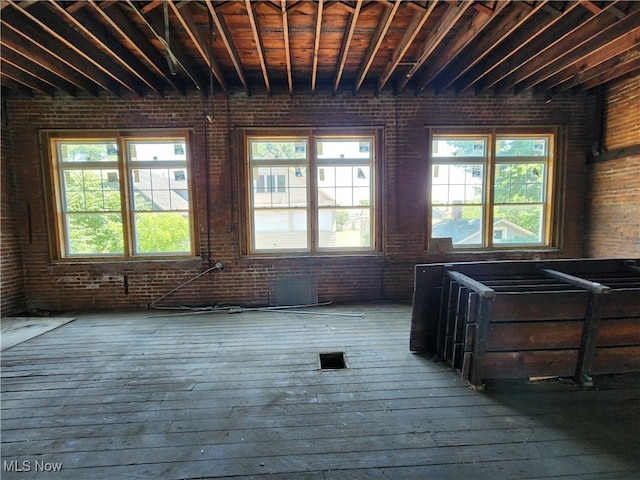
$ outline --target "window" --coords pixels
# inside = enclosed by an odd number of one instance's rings
[[[248,183],[251,187],[247,194],[248,251],[252,253],[319,252],[372,251],[375,247],[375,169],[376,135],[370,128],[366,133],[362,132],[347,136],[320,132],[297,134],[294,130],[290,134],[262,135],[258,132],[246,132],[247,169]]]
[[[164,135],[129,135],[118,132],[106,134],[79,132],[72,134],[61,132],[44,132],[49,150],[49,183],[55,202],[52,218],[52,231],[56,232],[55,257],[60,258],[84,258],[105,257],[122,258],[152,256],[174,256],[193,255],[193,239],[191,193],[188,154],[190,148],[187,133],[177,135],[171,131]]]
[[[450,129],[429,129],[430,149],[429,155],[430,169],[430,193],[428,200],[430,211],[430,243],[435,245],[437,239],[450,239],[454,249],[473,248],[532,247],[550,246],[552,241],[551,225],[556,134],[553,129],[528,132],[520,130],[494,129],[486,131],[469,131]]]

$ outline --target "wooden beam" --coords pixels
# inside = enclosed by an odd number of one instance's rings
[[[37,46],[60,62],[79,74],[87,78],[102,88],[120,97],[120,86],[111,75],[107,75],[102,69],[98,69],[93,62],[89,62],[84,55],[78,54],[76,50],[71,50],[64,40],[60,41],[56,38],[52,39],[47,32],[48,27],[32,15],[18,7],[14,10],[4,11],[0,23],[3,27],[3,33],[8,29]],[[17,11],[26,18],[16,16]]]
[[[446,77],[442,79],[435,88],[435,93],[438,94],[445,90],[470,70],[481,62],[504,41],[504,39],[516,31],[531,18],[542,9],[547,0],[542,0],[536,4],[533,8],[524,2],[517,1],[510,4],[513,8],[500,19],[495,25],[491,25],[491,28],[486,36],[480,42],[476,42],[472,47],[468,49],[457,59],[456,65],[460,65]]]
[[[580,4],[589,11],[594,14],[596,14],[600,13],[602,9],[589,0],[579,0]]]
[[[285,59],[287,74],[287,81],[289,95],[293,93],[292,66],[291,61],[290,42],[288,22],[288,14],[287,9],[286,0],[281,0],[281,10],[283,29],[284,43]]]
[[[360,15],[363,0],[357,0],[355,8],[353,13],[349,15],[346,26],[344,35],[342,41],[339,58],[334,77],[333,88],[334,96],[337,92],[344,68],[355,29],[359,15]]]
[[[505,0],[496,2],[492,15],[475,15],[469,25],[458,34],[441,54],[430,63],[429,68],[420,79],[416,87],[416,93],[420,93],[440,74],[452,63],[454,59],[473,43],[476,38],[482,33],[509,4],[511,0]]]
[[[431,2],[427,9],[419,13],[414,14],[409,25],[406,29],[404,34],[398,45],[394,51],[391,59],[379,79],[376,89],[376,95],[380,93],[392,75],[423,26],[437,5],[437,2]]]
[[[585,16],[580,16],[575,19],[570,18],[571,13],[581,5],[577,2],[569,2],[562,14],[550,18],[532,19],[532,21],[522,27],[518,32],[517,38],[513,38],[509,47],[505,45],[486,62],[487,67],[474,69],[464,80],[456,84],[456,92],[460,93],[474,84],[476,93],[480,93],[491,87],[522,64],[557,42],[558,38],[554,39],[549,35],[558,35],[563,39],[567,31],[571,32],[585,20]]]
[[[154,9],[162,5],[163,1],[164,0],[153,0],[148,4],[141,8],[140,11],[142,14],[146,14],[153,10]]]
[[[149,75],[147,70],[136,57],[111,35],[104,31],[102,24],[98,22],[85,10],[78,10],[73,15],[63,8],[63,6],[58,2],[50,0],[49,4],[55,10],[78,31],[88,38],[117,63],[121,65],[132,76],[136,78],[149,88],[158,93],[163,93],[163,88],[158,79]]]
[[[205,0],[209,12],[213,22],[219,33],[222,40],[226,47],[235,70],[247,93],[250,94],[250,90],[246,75],[237,50],[223,16],[222,16],[217,13],[211,0]]]
[[[323,0],[319,0],[318,3],[314,41],[313,57],[312,68],[311,91],[315,93],[316,83],[320,40],[322,23],[323,5]]]
[[[391,7],[387,6],[379,21],[378,25],[371,40],[360,67],[354,86],[354,93],[356,93],[360,88],[372,64],[376,54],[380,47],[395,15],[401,3],[400,1],[396,1]]]
[[[151,43],[138,27],[134,25],[116,3],[112,8],[105,9],[94,0],[87,0],[87,2],[93,9],[96,15],[101,18],[128,43],[133,50],[163,79],[172,87],[184,95],[186,93],[184,84],[177,81],[176,77],[170,71],[165,59]]]
[[[53,97],[55,94],[55,89],[52,85],[41,80],[29,72],[15,68],[14,66],[9,64],[3,59],[0,62],[0,70],[3,76],[9,78],[18,83],[23,85],[28,88],[32,89]]]
[[[640,4],[634,4],[635,9],[624,18],[604,28],[600,25],[594,26],[593,35],[589,34],[586,38],[570,47],[558,52],[554,57],[526,79],[518,81],[513,88],[517,94],[527,88],[535,87],[539,90],[547,90],[565,80],[567,75],[574,75],[579,73],[579,69],[588,64],[586,56],[593,58],[610,58],[621,53],[621,48],[629,49],[635,46],[640,38]]]
[[[178,8],[173,0],[167,0],[169,6],[180,23],[193,43],[201,57],[207,65],[211,72],[215,77],[218,83],[227,95],[229,92],[224,77],[220,68],[211,54],[211,47],[202,39],[196,23],[187,5],[181,9]]]
[[[23,72],[26,76],[31,76],[53,87],[63,91],[72,96],[77,96],[77,89],[75,85],[47,69],[43,66],[30,60],[19,52],[9,48],[3,40],[0,44],[3,46],[2,55],[2,59],[6,64],[11,66],[17,70]]]
[[[606,68],[600,73],[589,79],[584,81],[572,89],[572,92],[577,93],[584,91],[586,91],[609,82],[616,79],[631,75],[635,76],[640,74],[640,58],[635,58],[635,59]]]
[[[3,56],[8,52],[12,51],[19,55],[23,56],[26,60],[47,70],[78,88],[86,91],[94,96],[98,96],[99,92],[98,86],[84,75],[80,74],[77,70],[71,68],[54,54],[42,49],[39,45],[29,38],[19,36],[9,27],[2,23],[2,36],[0,42],[3,49]]]
[[[428,38],[421,48],[419,57],[406,75],[401,80],[397,88],[398,91],[402,90],[413,77],[420,69],[435,50],[439,46],[446,36],[462,16],[473,3],[471,0],[464,0],[458,5],[449,5],[446,13],[440,21],[436,30],[432,36]]]
[[[251,5],[251,0],[245,0],[245,5],[248,15],[258,55],[266,90],[269,95],[271,95],[271,87],[269,79],[265,56],[260,33],[253,9]]]
[[[502,76],[499,81],[495,83],[495,93],[502,93],[510,89],[514,88],[517,82],[522,81],[536,74],[542,70],[548,65],[550,61],[559,55],[563,55],[566,49],[565,44],[573,45],[578,44],[595,35],[604,27],[613,23],[613,19],[607,15],[608,10],[618,3],[616,0],[607,4],[605,8],[599,13],[589,18],[554,41],[545,46],[541,46],[536,54],[528,56],[528,58],[520,57],[520,63],[515,65],[517,67],[507,74]]]

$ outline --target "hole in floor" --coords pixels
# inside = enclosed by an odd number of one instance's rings
[[[347,369],[346,356],[344,352],[333,352],[329,353],[319,353],[320,361],[320,369],[323,370]]]

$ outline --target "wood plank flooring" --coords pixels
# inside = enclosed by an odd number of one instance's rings
[[[2,479],[275,479],[287,480],[424,479],[640,479],[640,375],[596,377],[595,388],[586,389],[558,379],[535,382],[493,382],[482,393],[473,390],[447,366],[408,350],[411,309],[409,305],[367,304],[307,309],[304,314],[279,311],[160,316],[164,311],[75,315],[75,321],[2,352]],[[319,352],[346,352],[349,369],[319,370]],[[362,317],[343,314],[362,312]]]

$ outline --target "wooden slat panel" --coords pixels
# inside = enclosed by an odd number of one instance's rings
[[[596,347],[630,345],[640,345],[640,316],[635,318],[613,319],[603,319],[600,324],[598,331],[596,343]]]
[[[574,350],[561,350],[514,352],[489,352],[485,355],[484,378],[525,378],[535,376],[573,376],[577,359],[578,349]]]
[[[602,374],[633,372],[640,372],[640,346],[636,346],[601,348],[597,349],[593,363],[591,373],[595,375]]]
[[[541,322],[495,323],[490,326],[487,349],[491,351],[538,350],[565,349],[579,348],[583,325],[583,321],[548,321]]]
[[[571,320],[584,318],[587,304],[588,292],[584,291],[567,291],[563,292],[537,292],[515,293],[497,293],[493,307],[492,321],[496,322],[505,321],[557,320]]]
[[[606,296],[602,314],[603,318],[615,318],[636,317],[640,317],[640,289],[621,289],[619,290],[613,290]]]

